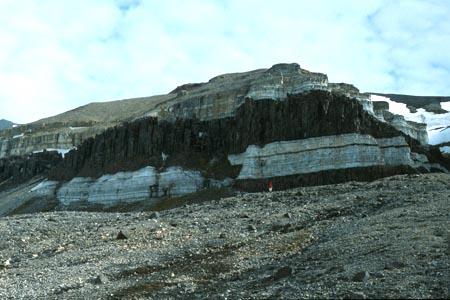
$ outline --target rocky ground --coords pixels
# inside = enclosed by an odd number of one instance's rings
[[[160,212],[118,213],[76,212],[59,212],[19,215],[0,218],[0,299],[122,299],[163,298],[197,299],[331,298],[449,298],[450,181],[449,174],[395,176],[368,183],[354,182],[336,185],[302,188],[270,193],[242,194],[229,198],[185,206]]]

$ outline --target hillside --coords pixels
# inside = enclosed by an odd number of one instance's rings
[[[172,98],[174,96],[170,95],[165,95],[137,98],[120,100],[103,102],[96,102],[85,105],[63,113],[52,117],[42,119],[32,123],[33,124],[41,124],[64,123],[70,124],[73,123],[89,122],[96,123],[114,123],[131,120],[136,117],[140,116],[147,111],[152,109],[159,104]]]
[[[351,182],[343,184],[294,189],[271,193],[238,193],[234,197],[194,204],[198,199],[184,202],[180,208],[158,212],[101,213],[97,212],[58,212],[18,215],[0,219],[0,298],[55,299],[147,299],[184,298],[240,299],[397,298],[449,298],[450,263],[448,259],[450,238],[449,223],[450,176],[446,174],[394,176],[372,182]]]
[[[264,191],[269,182],[274,182],[276,191],[295,187],[338,183],[355,180],[368,181],[392,175],[437,172],[449,173],[450,158],[442,153],[447,150],[448,132],[449,113],[422,112],[422,107],[415,113],[410,112],[405,104],[394,102],[390,98],[362,93],[353,85],[344,83],[329,83],[326,75],[302,69],[298,64],[277,64],[270,68],[216,76],[207,82],[179,86],[168,95],[91,104],[44,121],[2,131],[0,142],[0,215],[8,215],[23,206],[35,207],[35,211],[48,209],[46,202],[54,209],[69,209],[84,210],[94,208],[108,209],[126,204],[153,207],[166,200],[225,188],[235,191]]]
[[[0,130],[12,128],[14,124],[13,122],[3,119],[1,119],[0,122]]]

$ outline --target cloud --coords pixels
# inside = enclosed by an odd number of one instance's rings
[[[450,13],[450,8],[446,1],[389,1],[379,0],[357,1],[253,1],[208,1],[204,0],[182,1],[91,0],[69,1],[50,0],[34,1],[15,1],[3,0],[0,15],[0,63],[0,117],[19,122],[28,122],[59,113],[93,101],[102,101],[166,93],[182,83],[205,81],[219,74],[267,67],[280,62],[297,62],[308,70],[327,73],[331,81],[352,83],[364,91],[393,92],[415,94],[449,94],[447,80],[450,74],[450,55],[445,46],[450,44],[450,26],[446,18]]]

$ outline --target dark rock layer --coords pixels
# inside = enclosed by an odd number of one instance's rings
[[[50,169],[62,161],[62,156],[55,151],[46,151],[39,153],[34,153],[27,156],[17,156],[4,159],[0,159],[0,190],[2,190],[13,185],[21,183],[37,175],[46,175]]]
[[[303,95],[290,96],[284,101],[259,100],[255,101],[248,99],[238,110],[235,117],[204,121],[193,119],[179,119],[174,122],[160,121],[154,118],[144,119],[109,129],[103,133],[85,141],[78,149],[67,154],[63,162],[51,172],[51,179],[68,180],[76,176],[88,176],[97,177],[103,174],[126,170],[133,170],[147,165],[164,166],[161,157],[162,152],[169,155],[169,159],[166,163],[180,165],[195,169],[203,169],[212,160],[227,164],[226,158],[228,154],[244,152],[247,146],[254,144],[261,145],[282,140],[290,140],[348,133],[370,134],[376,138],[398,136],[403,134],[387,124],[380,122],[365,111],[359,102],[338,94],[321,91],[314,91]],[[405,136],[411,146],[419,145],[417,141]],[[230,167],[230,172],[221,176],[233,176],[237,171]]]

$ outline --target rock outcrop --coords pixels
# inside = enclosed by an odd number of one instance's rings
[[[71,124],[35,124],[24,133],[17,128],[2,134],[10,137],[3,141],[3,156],[31,151],[33,147],[74,149],[65,154],[63,158],[48,165],[48,179],[57,183],[51,192],[63,207],[78,202],[111,206],[116,204],[143,201],[154,202],[166,197],[175,197],[201,191],[212,186],[233,186],[240,189],[258,191],[265,189],[268,180],[276,181],[278,189],[307,185],[335,183],[351,180],[370,180],[388,175],[439,170],[445,172],[449,164],[437,149],[426,146],[427,133],[422,124],[407,121],[402,117],[391,114],[383,103],[374,105],[369,94],[363,94],[354,86],[343,83],[329,83],[326,75],[302,70],[298,64],[279,64],[271,68],[242,73],[221,75],[205,83],[182,85],[167,95],[133,102],[114,103],[113,113],[106,113],[105,119],[97,119],[93,113],[59,133],[60,129]],[[82,117],[86,107],[65,114],[71,123],[75,115]],[[119,117],[113,117],[116,112],[126,108],[120,104],[130,103],[134,105]],[[21,179],[30,178],[37,172],[32,172]]]
[[[57,192],[57,198],[62,206],[68,206],[75,202],[81,202],[85,201],[89,204],[98,204],[109,206],[146,200],[155,202],[164,197],[177,197],[201,190],[204,186],[204,180],[199,171],[187,171],[177,167],[172,167],[160,172],[149,166],[134,172],[121,172],[111,175],[105,175],[97,179],[77,177],[62,186]]]
[[[410,149],[404,138],[400,137],[376,139],[369,135],[353,134],[337,135],[271,143],[267,144],[262,148],[256,145],[250,145],[243,154],[230,155],[229,159],[233,165],[243,165],[237,179],[259,179],[310,173],[329,170],[370,167],[375,166],[388,166],[413,165]]]
[[[20,157],[21,156],[0,159],[0,191],[10,187],[24,182],[38,175],[46,176],[51,168],[55,167],[62,159],[61,155],[54,151],[50,152],[45,151],[43,152]]]
[[[216,77],[205,83],[188,84],[178,87],[169,94],[143,98],[130,99],[100,103],[93,103],[53,117],[40,120],[31,124],[17,127],[12,130],[0,133],[0,157],[6,157],[14,155],[23,155],[45,149],[59,149],[67,151],[77,147],[85,140],[109,128],[128,122],[148,117],[156,117],[160,120],[174,121],[178,118],[189,119],[212,120],[235,116],[240,106],[244,105],[246,99],[282,101],[286,100],[289,95],[295,95],[318,90],[331,92],[354,99],[360,102],[365,110],[373,114],[373,106],[368,94],[362,94],[355,86],[344,83],[329,83],[326,75],[321,73],[314,73],[303,69],[297,64],[277,64],[268,69],[262,69],[241,73],[224,74]],[[427,139],[423,136],[422,128],[408,124],[399,124],[397,129],[406,127],[403,132],[425,144]]]

